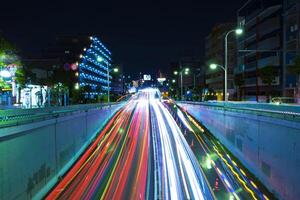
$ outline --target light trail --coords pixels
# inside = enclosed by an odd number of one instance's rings
[[[250,179],[246,175],[246,174],[229,155],[225,151],[220,143],[216,144],[212,141],[208,142],[210,139],[204,141],[201,137],[207,137],[204,135],[205,131],[185,110],[184,115],[178,107],[177,113],[180,119],[187,129],[188,129],[193,133],[207,155],[210,153],[215,152],[219,159],[223,164],[221,168],[230,173],[234,177],[234,181],[230,178],[226,174],[221,172],[220,167],[217,167],[216,162],[212,161],[214,167],[217,171],[220,176],[221,180],[224,181],[226,187],[232,194],[236,199],[240,199],[240,198],[235,191],[239,189],[234,188],[231,182],[235,182],[236,185],[241,185],[244,190],[250,195],[251,199],[270,199],[260,191],[257,185]],[[190,125],[190,121],[201,133],[196,133],[195,131],[191,131]]]
[[[158,91],[154,89],[146,89],[133,96],[129,102],[112,118],[90,146],[58,184],[52,190],[45,199],[49,200],[56,199],[99,199],[103,200],[120,199],[146,199],[150,197],[157,199],[185,199],[208,200],[214,199],[208,186],[204,179],[199,165],[190,147],[172,116],[165,106],[157,99],[157,95]],[[150,147],[154,147],[150,152]]]
[[[167,162],[167,176],[173,176],[174,172],[179,179],[176,179],[178,183],[174,185],[168,187],[182,196],[181,197],[188,199],[213,199],[207,186],[202,180],[200,169],[198,164],[195,165],[197,162],[191,151],[189,146],[184,138],[182,133],[175,121],[172,117],[168,110],[158,101],[152,101],[151,104],[154,110],[158,125],[160,126],[159,132],[162,139],[162,150],[167,158],[167,160],[174,157],[173,162]],[[206,192],[206,196],[204,198],[203,190],[207,191]],[[180,178],[182,180],[179,182]],[[182,185],[179,183],[182,182]]]

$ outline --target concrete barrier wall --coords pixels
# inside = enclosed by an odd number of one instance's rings
[[[0,199],[6,200],[11,199],[41,199],[55,183],[59,177],[70,167],[108,120],[123,104],[107,106],[98,109],[92,109],[68,114],[44,121],[43,121],[0,129]]]
[[[300,123],[292,120],[286,120],[252,114],[221,110],[209,106],[188,104],[179,102],[179,106],[184,108],[205,126],[209,130],[263,183],[272,192],[281,199],[299,199],[300,193],[300,175],[299,171],[300,167]]]

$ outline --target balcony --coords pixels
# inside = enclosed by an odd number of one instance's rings
[[[274,18],[269,19],[258,26],[260,26],[260,36],[263,36],[276,30],[279,30],[280,28],[280,19],[278,17],[274,17]]]
[[[277,56],[271,56],[269,57],[268,57],[258,60],[258,68],[262,68],[269,65],[275,66],[279,66],[280,64],[280,58]]]
[[[245,70],[246,72],[253,71],[256,69],[256,61],[256,60],[249,63],[245,64]]]
[[[260,50],[270,50],[275,49],[280,47],[280,41],[278,37],[271,37],[273,38],[269,38],[260,42],[259,41],[258,48]]]

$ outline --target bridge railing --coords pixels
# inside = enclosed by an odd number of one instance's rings
[[[179,103],[204,106],[206,106],[205,107],[218,110],[229,111],[243,113],[252,114],[270,117],[288,120],[296,121],[300,121],[300,106],[288,105],[275,105],[269,104],[247,103],[241,103],[231,102],[227,103],[223,102],[201,102],[181,101],[176,102]]]
[[[117,103],[113,103],[91,104],[87,104],[75,105],[59,107],[38,108],[28,109],[21,109],[1,110],[0,113],[0,128],[2,128],[12,126],[29,123],[54,118],[60,116],[69,115],[73,113],[87,111],[87,110],[96,109],[101,109],[105,107],[113,105],[121,104],[124,102],[118,102]]]

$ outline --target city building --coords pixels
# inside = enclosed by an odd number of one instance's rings
[[[284,58],[284,72],[286,74],[286,78],[284,87],[284,96],[289,97],[295,97],[300,100],[299,76],[289,69],[294,63],[296,57],[300,55],[300,39],[299,41],[300,33],[299,29],[300,25],[300,0],[285,0],[284,3],[283,19],[284,35],[284,44],[283,48]]]
[[[94,98],[96,95],[105,93],[106,95],[108,89],[111,89],[111,80],[112,76],[110,75],[112,62],[111,53],[96,36],[58,36],[55,41],[46,51],[46,57],[51,58],[59,58],[59,68],[54,71],[54,76],[56,76],[58,82],[61,82],[69,87],[70,95],[74,92],[80,89],[85,92],[87,98]]]
[[[278,97],[283,95],[283,90],[285,83],[283,83],[286,79],[283,69],[282,48],[283,41],[282,14],[282,0],[249,0],[237,11],[238,23],[244,27],[244,34],[238,38],[238,56],[237,65],[234,72],[236,81],[236,86],[240,92],[240,96],[245,100],[263,101],[267,101],[269,93],[274,97]],[[268,66],[272,66],[270,74],[275,75],[270,87],[264,80],[261,71]]]
[[[205,58],[208,67],[210,63],[215,63],[224,66],[225,64],[225,36],[227,32],[232,30],[236,28],[236,23],[225,23],[214,26],[210,33],[205,40]],[[213,91],[214,96],[218,100],[224,100],[224,70],[219,68],[213,70],[211,69],[207,69],[206,72],[205,82],[208,90]],[[233,70],[236,64],[236,37],[230,35],[228,39],[228,87],[229,99],[233,99],[235,95],[234,85],[233,78]]]
[[[84,51],[80,56],[81,59],[78,66],[79,77],[77,85],[74,85],[81,87],[90,86],[91,90],[91,95],[96,95],[104,92],[110,90],[111,79],[112,77],[110,74],[112,61],[111,57],[111,53],[103,44],[97,37],[90,37],[91,43],[89,47],[86,47],[82,50]]]

